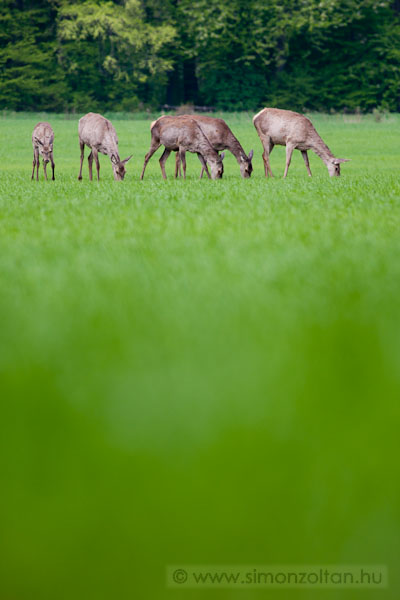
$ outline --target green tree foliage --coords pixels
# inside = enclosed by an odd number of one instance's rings
[[[226,3],[182,0],[181,8],[191,39],[191,51],[196,58],[200,90],[206,103],[216,104],[224,108],[255,108],[263,103],[301,109],[305,107],[319,110],[360,107],[366,110],[378,105],[395,110],[400,109],[398,91],[400,84],[399,15],[393,2],[382,0],[278,0],[252,1],[232,0]]]
[[[67,92],[67,88],[63,80],[63,74],[58,64],[56,53],[56,28],[57,6],[52,0],[3,0],[0,4],[0,107],[18,110],[35,110],[39,109],[54,110],[59,109],[63,104]]]
[[[60,7],[58,24],[59,58],[67,77],[67,81],[72,92],[74,106],[80,109],[88,105],[88,99],[91,106],[108,106],[115,110],[136,108],[142,96],[151,103],[156,103],[166,84],[166,73],[173,67],[166,50],[175,37],[175,29],[167,23],[156,25],[146,22],[144,9],[139,0],[127,0],[121,6],[111,1],[99,2],[88,0],[84,2],[64,2]]]
[[[20,110],[42,109],[55,110],[133,110],[141,105],[154,107],[166,102],[175,104],[190,102],[212,105],[224,109],[255,109],[266,104],[296,109],[331,110],[370,110],[376,107],[400,111],[400,0],[231,0],[224,2],[213,0],[21,0],[3,0],[0,9],[0,106]]]
[[[310,14],[308,22],[303,26],[293,31],[288,44],[285,68],[277,72],[272,82],[269,96],[272,103],[278,101],[282,104],[300,108],[305,106],[314,110],[339,109],[355,109],[370,110],[375,107],[400,111],[400,98],[399,93],[400,81],[399,26],[397,22],[397,44],[395,40],[396,32],[393,26],[393,13],[389,2],[366,0],[356,3],[345,0],[325,0],[325,3],[319,3],[315,12]]]

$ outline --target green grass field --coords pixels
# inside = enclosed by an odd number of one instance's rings
[[[77,118],[45,115],[5,115],[0,121],[3,142],[0,147],[0,293],[1,469],[0,597],[5,600],[87,600],[197,598],[225,599],[288,598],[355,599],[399,597],[399,483],[398,449],[400,373],[400,116],[388,116],[378,123],[372,117],[314,116],[312,122],[336,156],[352,159],[342,167],[342,177],[332,179],[318,156],[309,156],[314,177],[308,178],[300,153],[294,155],[288,178],[283,181],[284,149],[275,148],[270,159],[275,178],[265,181],[259,141],[249,115],[223,115],[246,150],[255,149],[254,170],[251,180],[242,180],[235,159],[228,153],[223,181],[198,180],[201,165],[196,157],[188,156],[188,180],[173,181],[174,156],[167,161],[168,182],[163,182],[158,162],[161,150],[151,159],[143,183],[138,178],[150,143],[149,118],[113,118],[119,136],[121,158],[133,153],[124,182],[114,183],[109,158],[100,156],[102,181],[89,183],[86,157],[83,182],[78,182],[79,158]],[[166,565],[388,565],[390,586],[385,590],[179,590],[165,587]],[[46,117],[55,129],[56,182],[32,182],[31,129]]]

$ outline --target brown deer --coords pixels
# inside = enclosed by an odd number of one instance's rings
[[[33,167],[31,180],[34,180],[34,172],[36,166],[36,179],[38,182],[39,164],[39,154],[43,159],[43,167],[45,179],[47,181],[47,175],[46,168],[48,162],[51,162],[52,170],[52,180],[55,180],[55,167],[53,155],[54,132],[51,126],[48,122],[39,122],[35,127],[32,134],[33,156]]]
[[[294,149],[300,150],[309,176],[311,175],[307,151],[312,150],[321,158],[327,167],[330,176],[340,176],[340,164],[349,160],[335,157],[319,135],[309,119],[303,115],[292,111],[273,108],[264,108],[252,119],[263,146],[263,158],[266,178],[272,175],[269,159],[270,154],[275,145],[281,145],[286,146],[286,165],[284,174],[286,178]]]
[[[165,167],[165,163],[171,151],[179,152],[180,160],[182,161],[184,177],[186,179],[186,162],[185,155],[187,151],[197,154],[202,165],[206,170],[206,162],[209,162],[211,169],[211,179],[218,179],[222,177],[223,173],[223,163],[224,153],[220,156],[217,151],[213,148],[201,127],[194,119],[189,116],[162,116],[151,124],[151,145],[149,151],[146,155],[141,176],[142,181],[147,164],[151,157],[162,144],[165,148],[159,161],[163,178],[166,179]]]
[[[227,149],[234,155],[239,165],[242,178],[249,178],[253,170],[252,164],[253,150],[250,150],[248,157],[239,142],[223,119],[199,115],[190,115],[191,118],[198,122],[213,148],[217,151],[221,151]],[[177,177],[180,166],[180,160],[179,153],[176,154],[176,164],[175,177]],[[201,179],[205,170],[209,178],[210,177],[207,168],[202,167],[200,177]]]
[[[95,160],[97,172],[97,178],[99,181],[100,165],[98,155],[99,152],[109,156],[112,164],[114,179],[118,181],[123,180],[126,172],[125,165],[130,159],[132,155],[121,161],[118,151],[118,140],[115,128],[112,123],[101,115],[96,113],[89,113],[80,119],[78,129],[81,154],[80,169],[78,180],[82,180],[82,168],[84,157],[84,149],[85,143],[91,150],[88,157],[89,173],[89,178],[92,182],[92,168],[93,160]]]

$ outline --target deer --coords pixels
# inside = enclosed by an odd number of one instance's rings
[[[309,119],[300,113],[274,108],[264,108],[254,116],[253,122],[264,149],[263,158],[266,177],[273,176],[270,165],[269,157],[275,145],[281,145],[286,146],[286,164],[283,178],[286,178],[291,161],[293,150],[297,149],[301,151],[308,174],[311,178],[311,173],[307,151],[312,150],[320,157],[327,167],[330,176],[340,176],[340,164],[350,160],[335,157],[319,135]]]
[[[235,157],[239,165],[242,178],[248,178],[252,175],[253,168],[252,164],[253,150],[251,150],[247,156],[239,142],[223,119],[199,115],[190,115],[192,119],[199,123],[212,146],[216,151],[229,150]],[[180,161],[179,152],[176,155],[176,161],[175,178],[180,170]],[[205,170],[209,179],[210,176],[207,168],[202,167],[200,177],[202,178]]]
[[[180,159],[182,162],[184,178],[186,180],[186,160],[185,155],[187,151],[197,154],[204,170],[207,166],[208,161],[211,168],[211,179],[222,179],[223,171],[223,164],[224,152],[220,155],[211,145],[202,128],[194,119],[189,116],[162,116],[155,121],[151,123],[151,145],[149,151],[146,155],[140,179],[143,180],[146,167],[150,159],[160,146],[164,145],[164,151],[159,161],[163,178],[166,179],[165,162],[172,151],[179,152]]]
[[[32,134],[33,156],[33,167],[31,179],[32,181],[34,178],[35,166],[36,168],[36,180],[39,181],[39,156],[42,156],[43,160],[43,167],[45,180],[47,180],[47,175],[46,168],[48,162],[51,162],[52,170],[52,180],[55,181],[55,165],[53,155],[54,132],[51,126],[48,122],[39,122],[35,127]]]
[[[92,182],[92,168],[93,160],[95,160],[97,172],[97,180],[100,180],[100,165],[98,155],[99,152],[109,156],[111,161],[115,181],[120,181],[124,179],[126,172],[125,165],[132,157],[132,155],[123,160],[120,159],[118,149],[118,138],[114,127],[111,122],[101,115],[96,113],[88,113],[79,120],[78,131],[81,154],[80,159],[80,168],[78,180],[82,180],[82,169],[84,157],[84,151],[85,143],[91,150],[88,158],[89,174],[89,178]]]

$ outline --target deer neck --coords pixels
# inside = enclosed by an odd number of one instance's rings
[[[241,162],[242,157],[246,157],[246,155],[241,145],[238,140],[235,138],[227,145],[227,148],[235,157],[240,166]]]
[[[218,161],[219,157],[219,155],[217,151],[215,150],[210,146],[210,147],[204,155],[205,156],[207,161],[210,162],[214,162]]]
[[[323,162],[327,165],[334,156],[328,147],[319,135],[315,133],[314,138],[310,146],[313,151],[320,157]]]
[[[108,153],[111,160],[113,163],[113,158],[114,156],[118,164],[120,161],[120,157],[118,151],[118,149],[110,149],[109,153]]]
[[[208,141],[207,139],[203,139],[201,144],[200,145],[200,153],[205,157],[207,161],[215,162],[218,158],[218,153],[211,145]]]
[[[113,156],[118,160],[116,161],[120,162],[120,159],[118,149],[118,143],[114,136],[108,135],[104,138],[103,144],[104,146],[107,151],[106,154],[108,154],[111,160]]]

